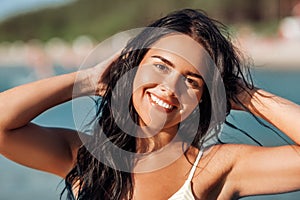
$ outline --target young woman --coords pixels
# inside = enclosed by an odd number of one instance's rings
[[[58,175],[66,179],[66,188],[70,199],[213,199],[224,200],[259,194],[281,193],[300,189],[300,127],[297,122],[300,117],[300,107],[289,101],[252,86],[245,79],[243,62],[238,52],[223,32],[223,27],[199,11],[188,9],[172,13],[156,21],[130,41],[117,58],[97,73],[98,82],[96,92],[91,83],[91,77],[95,76],[94,70],[86,70],[45,79],[11,89],[0,94],[0,107],[7,112],[0,115],[0,152],[9,159],[24,165]],[[205,146],[205,141],[213,134],[217,137],[220,126],[231,109],[243,110],[266,120],[276,126],[294,141],[294,145],[275,147],[260,147],[241,144],[217,144]],[[29,122],[34,118],[47,109],[77,97],[96,94],[102,97],[98,112],[97,121],[93,135],[83,138],[76,131],[51,127],[43,127]],[[72,92],[76,79],[76,93]]]

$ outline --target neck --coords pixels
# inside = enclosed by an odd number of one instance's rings
[[[168,144],[173,140],[177,133],[178,128],[176,127],[167,128],[162,130],[158,132],[150,128],[148,127],[142,127],[139,131],[138,135],[143,136],[136,139],[136,149],[137,153],[150,153],[154,151],[158,150],[162,148]],[[152,135],[156,132],[158,133]]]

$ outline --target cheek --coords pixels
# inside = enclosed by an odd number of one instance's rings
[[[189,116],[199,104],[200,100],[202,96],[203,90],[198,91],[192,90],[188,90],[183,96],[182,94],[181,101],[183,102],[181,102],[184,108],[182,114],[184,119],[187,118],[188,114]]]
[[[145,91],[147,88],[155,86],[156,83],[155,80],[157,76],[151,69],[151,66],[143,65],[144,66],[139,66],[139,67],[136,73],[133,84],[132,99],[133,105],[135,108],[138,114],[143,118],[143,113],[145,113],[144,103],[145,99],[143,98],[145,93]]]
[[[137,71],[136,75],[134,79],[133,85],[133,89],[134,91],[138,89],[136,88],[138,88],[144,83],[146,83],[150,81],[150,77],[148,76],[142,75],[144,74],[148,71],[144,68],[146,67],[139,67]]]
[[[158,84],[162,83],[164,77],[163,77],[154,70],[153,71],[153,66],[149,65],[141,65],[137,71],[134,81],[133,85],[133,89],[134,91],[141,87],[149,85]]]
[[[183,104],[186,104],[191,106],[189,107],[194,107],[199,104],[200,100],[201,102],[202,93],[203,95],[203,90],[198,90],[188,89],[185,94],[182,95],[181,98]]]

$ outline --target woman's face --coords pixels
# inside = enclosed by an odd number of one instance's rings
[[[133,87],[133,104],[140,118],[141,125],[146,125],[150,127],[169,128],[175,127],[191,113],[199,103],[203,92],[204,82],[202,77],[204,72],[204,58],[207,54],[201,45],[188,36],[180,34],[166,36],[162,38],[155,43],[147,53],[141,62],[136,74]]]

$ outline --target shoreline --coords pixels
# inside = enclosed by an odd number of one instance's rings
[[[254,62],[255,68],[272,69],[281,70],[285,70],[300,69],[300,52],[299,54],[300,46],[300,40],[291,40],[276,38],[277,39],[259,38],[252,37],[254,38],[243,39],[239,45],[244,52],[246,56],[247,56]]]
[[[90,39],[82,35],[78,40],[73,42],[73,44],[67,43],[60,39],[53,39],[47,43],[42,43],[35,41],[26,43],[19,41],[11,43],[4,42],[0,44],[0,68],[7,67],[21,66],[30,68],[48,70],[58,66],[70,69],[76,69],[83,62],[86,57],[94,48],[97,44],[93,43]],[[255,36],[249,36],[245,37],[238,37],[236,46],[240,49],[243,54],[253,62],[255,68],[272,69],[289,69],[300,69],[300,55],[299,51],[300,47],[300,40],[290,40],[279,38],[262,38]]]

